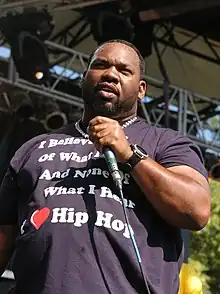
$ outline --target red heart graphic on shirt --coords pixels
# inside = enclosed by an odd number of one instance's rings
[[[50,209],[48,208],[43,208],[39,210],[36,210],[32,215],[30,221],[34,227],[38,230],[41,226],[47,219],[48,218],[50,213]]]

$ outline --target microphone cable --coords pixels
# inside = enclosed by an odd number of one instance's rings
[[[136,240],[128,218],[127,211],[125,205],[125,201],[123,193],[123,187],[122,180],[115,155],[113,151],[110,147],[106,146],[105,145],[102,149],[103,154],[114,183],[116,188],[117,188],[119,195],[122,201],[122,206],[124,214],[125,220],[131,240],[135,254],[136,255],[142,277],[147,291],[146,294],[151,294],[147,280],[144,274],[140,252],[138,248]]]
[[[150,288],[149,287],[148,282],[145,276],[141,257],[134,234],[133,230],[131,228],[125,205],[125,199],[123,194],[122,185],[122,180],[121,183],[117,185],[116,186],[119,193],[119,195],[122,201],[122,208],[124,213],[125,221],[125,222],[128,228],[128,230],[131,240],[135,254],[136,255],[140,270],[142,278],[144,282],[146,289],[146,294],[151,294]]]

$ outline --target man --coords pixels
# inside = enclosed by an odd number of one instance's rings
[[[11,162],[8,172],[2,185],[0,196],[0,221],[1,227],[0,250],[0,265],[2,273],[15,247],[12,264],[17,286],[14,293],[20,294],[125,293],[177,294],[178,290],[178,277],[184,252],[179,229],[200,230],[206,225],[210,214],[210,192],[199,150],[191,141],[171,130],[153,127],[136,117],[138,99],[143,99],[147,87],[143,79],[144,63],[138,51],[132,44],[119,40],[114,40],[101,45],[91,56],[87,70],[83,76],[82,91],[85,107],[82,119],[75,124],[54,133],[39,136],[24,144],[16,153]],[[124,200],[122,201],[102,155],[102,146],[109,146],[114,152],[117,159],[122,179]],[[131,241],[130,228],[135,237],[142,262],[141,268]],[[124,216],[122,204],[125,205],[130,227]]]

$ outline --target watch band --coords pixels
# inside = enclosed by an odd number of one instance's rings
[[[147,158],[148,156],[147,152],[141,147],[135,144],[136,145],[130,145],[133,152],[132,156],[131,156],[125,164],[126,170],[126,171],[131,172],[132,170],[136,165],[136,164],[142,160]]]

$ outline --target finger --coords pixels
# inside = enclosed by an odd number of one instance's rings
[[[104,146],[114,147],[116,143],[117,140],[115,138],[111,137],[107,134],[107,135],[97,139],[99,145]]]
[[[89,137],[90,141],[92,141],[94,146],[96,149],[97,150],[100,152],[102,152],[102,148],[103,146],[99,143],[99,139],[95,138],[92,136]]]
[[[98,133],[100,134],[94,133],[90,133],[89,136],[90,141],[92,141],[95,146],[99,145],[99,149],[100,151],[100,146],[105,143],[106,145],[108,141],[107,138],[109,138],[109,133],[105,132],[102,133]]]
[[[103,130],[97,133],[93,132],[89,133],[89,137],[90,141],[94,142],[92,143],[99,142],[100,139],[104,137],[106,137],[110,138],[110,132],[107,130]]]
[[[100,152],[102,152],[102,146],[97,142],[99,141],[97,141],[93,142],[93,143],[97,151],[98,150]]]
[[[112,122],[113,120],[106,117],[98,116],[94,118],[89,122],[89,127],[92,126],[99,124],[108,122]]]
[[[98,147],[100,152],[102,152],[102,150],[104,146],[109,146],[107,147],[113,148],[112,145],[113,144],[110,144],[106,137],[99,139],[97,143]]]
[[[94,143],[92,144],[94,144],[96,139],[93,134],[90,133],[89,136],[89,140]]]
[[[93,136],[98,139],[100,139],[107,136],[110,137],[110,130],[108,129],[104,129],[98,132],[93,133]]]
[[[108,129],[110,125],[106,123],[102,123],[100,124],[94,125],[88,128],[88,132],[96,132],[96,133],[105,129]]]
[[[96,117],[89,121],[89,122],[88,126],[91,127],[95,125],[100,124],[103,122],[104,117],[98,116]]]

